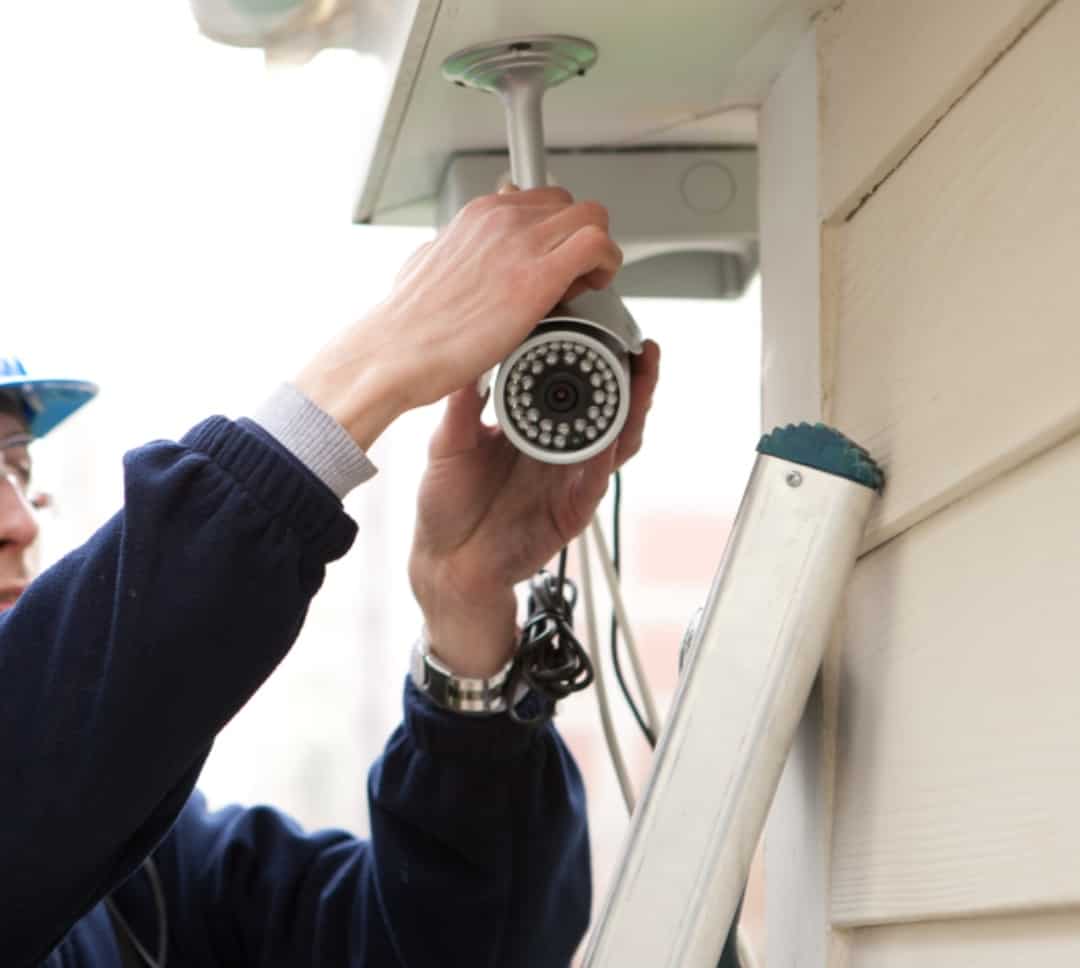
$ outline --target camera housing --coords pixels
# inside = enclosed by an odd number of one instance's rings
[[[546,463],[567,464],[585,461],[607,448],[621,432],[629,412],[631,384],[629,354],[641,352],[641,333],[620,299],[610,290],[583,294],[545,318],[501,364],[495,381],[494,402],[498,421],[511,443],[527,455]]]
[[[584,461],[602,451],[613,441],[624,424],[629,409],[630,389],[628,356],[598,329],[578,320],[552,318],[543,323],[501,364],[494,390],[496,414],[505,434],[519,450],[543,462],[563,464]]]
[[[514,445],[528,455],[547,463],[566,464],[585,461],[610,445],[622,430],[630,405],[630,369],[628,353],[641,353],[641,333],[619,296],[611,289],[585,292],[563,306],[558,306],[500,366],[495,389],[495,406],[500,426]],[[505,110],[512,182],[521,190],[548,185],[541,105],[545,90],[586,73],[597,60],[596,46],[582,38],[558,35],[540,35],[512,38],[467,48],[450,56],[443,64],[443,75],[453,83],[498,95]]]

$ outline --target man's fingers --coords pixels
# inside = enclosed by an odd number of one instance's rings
[[[581,466],[579,474],[571,483],[572,532],[576,534],[586,527],[607,490],[610,477],[615,468],[616,452],[617,445],[613,444],[602,452],[587,461]]]
[[[640,449],[642,442],[647,413],[650,407],[659,376],[660,350],[658,344],[651,340],[646,340],[641,353],[631,357],[631,397],[629,411],[626,422],[618,440],[615,466],[620,467]]]
[[[524,190],[506,184],[494,195],[479,196],[467,204],[476,232],[508,235],[526,231],[530,240],[527,251],[532,259],[546,259],[556,252],[557,257],[546,263],[543,275],[556,284],[564,283],[551,300],[570,299],[588,289],[601,289],[609,286],[622,262],[622,252],[609,236],[609,213],[603,205],[594,201],[574,202],[571,194],[565,189],[553,186]],[[567,280],[566,275],[575,268],[579,270]]]
[[[431,439],[429,454],[432,460],[442,459],[476,447],[480,442],[483,425],[481,417],[487,395],[480,396],[476,384],[471,384],[449,395],[443,418]]]
[[[561,301],[567,303],[588,290],[600,290],[608,288],[614,280],[616,274],[605,268],[595,270],[574,281]],[[620,249],[620,260],[622,254]]]
[[[410,255],[398,272],[396,278],[399,283],[410,275],[432,248],[434,241],[428,241],[422,245]]]
[[[563,297],[558,301],[563,304],[569,303],[584,292],[591,288],[583,279],[577,279],[571,285]]]
[[[556,186],[551,186],[522,190],[509,183],[498,190],[499,204],[509,204],[527,206],[569,206],[573,204],[574,200],[570,192],[563,188]]]
[[[565,207],[546,218],[538,227],[544,248],[547,252],[556,248],[582,228],[591,225],[598,226],[607,233],[610,226],[610,217],[607,209],[599,203],[590,201],[582,201]]]
[[[560,296],[577,288],[575,295],[587,288],[605,288],[614,278],[622,264],[623,252],[600,225],[592,224],[581,227],[544,258],[553,279],[562,281]]]

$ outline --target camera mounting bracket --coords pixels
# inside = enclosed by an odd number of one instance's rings
[[[548,183],[542,113],[542,99],[547,90],[577,76],[583,76],[597,61],[597,47],[583,38],[558,35],[531,35],[466,48],[450,56],[442,65],[445,78],[459,85],[497,94],[505,107],[512,180],[517,187],[526,189],[544,186]]]
[[[518,188],[527,189],[546,186],[548,182],[542,108],[543,97],[548,89],[587,72],[597,62],[597,46],[582,38],[562,35],[525,35],[465,48],[451,55],[443,63],[443,75],[455,84],[498,95],[504,106],[512,181]],[[555,308],[547,320],[573,321],[611,331],[634,355],[642,351],[642,335],[636,322],[614,289],[587,291],[568,303]]]

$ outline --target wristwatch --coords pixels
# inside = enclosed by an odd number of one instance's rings
[[[455,674],[431,652],[431,645],[425,628],[414,645],[411,662],[411,677],[416,688],[437,706],[458,713],[473,715],[487,715],[505,712],[508,707],[506,694],[514,661],[513,657],[499,670],[489,678],[463,677]]]

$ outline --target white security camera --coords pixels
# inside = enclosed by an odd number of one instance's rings
[[[619,296],[610,289],[585,293],[556,308],[501,365],[495,382],[494,399],[498,421],[510,441],[522,452],[546,463],[564,464],[585,461],[610,445],[621,432],[630,408],[630,353],[641,353],[642,335]],[[523,190],[547,184],[541,105],[545,89],[586,72],[596,61],[596,46],[579,38],[546,35],[511,39],[458,51],[443,63],[444,75],[454,83],[498,94],[506,111],[512,182]]]
[[[495,383],[494,400],[498,420],[510,441],[528,456],[550,463],[572,463],[586,460],[608,447],[620,433],[630,409],[630,377],[629,352],[641,352],[641,336],[628,312],[612,317],[611,309],[621,307],[621,301],[603,298],[601,293],[586,293],[543,320],[523,343],[501,364]]]

